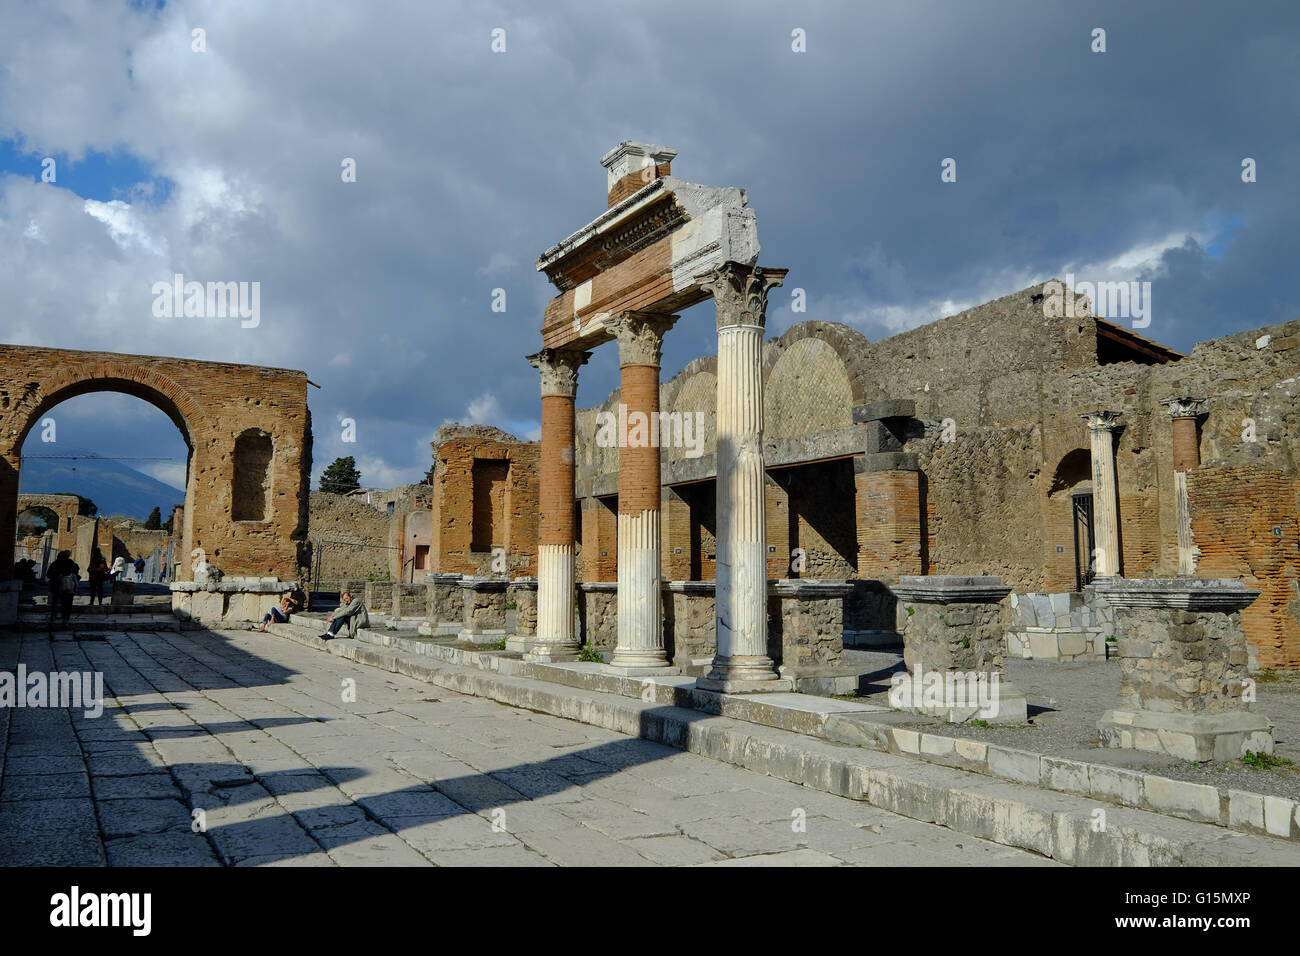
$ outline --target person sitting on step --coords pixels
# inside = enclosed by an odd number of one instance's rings
[[[292,612],[296,609],[289,594],[285,594],[282,598],[279,606],[275,607],[264,616],[261,627],[255,629],[260,632],[265,633],[268,624],[272,622],[279,623],[288,623]],[[250,624],[250,631],[254,628]]]
[[[359,628],[368,628],[370,624],[366,607],[360,598],[354,598],[350,592],[345,591],[341,595],[340,607],[328,617],[329,626],[319,638],[326,641],[339,636],[354,638]]]

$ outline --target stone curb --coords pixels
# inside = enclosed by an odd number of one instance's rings
[[[886,753],[690,709],[566,686],[477,667],[421,660],[433,655],[399,652],[360,641],[341,639],[325,644],[294,625],[272,625],[271,633],[358,663],[378,667],[461,693],[581,722],[682,749],[831,794],[861,801],[924,822],[931,822],[1004,845],[1027,849],[1071,865],[1206,866],[1229,865],[1300,865],[1300,851],[1286,843],[1145,810],[1096,804],[1077,795],[999,780],[961,768],[914,761],[903,753]],[[499,663],[522,663],[505,657]]]

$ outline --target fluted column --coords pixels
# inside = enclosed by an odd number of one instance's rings
[[[620,448],[617,547],[618,572],[617,613],[618,641],[610,666],[626,671],[668,667],[661,624],[661,522],[659,402],[659,375],[663,336],[675,321],[677,316],[629,312],[614,319],[609,326],[618,339],[621,379],[619,418]]]
[[[1197,419],[1204,410],[1205,400],[1185,397],[1160,402],[1168,409],[1172,422],[1173,455],[1176,523],[1178,550],[1178,575],[1189,577],[1193,576],[1198,555],[1192,532],[1187,484],[1187,472],[1199,467],[1199,443],[1197,431]]]
[[[1091,458],[1093,481],[1093,517],[1095,548],[1095,576],[1112,576],[1120,574],[1120,552],[1118,532],[1118,494],[1116,477],[1113,433],[1118,424],[1120,413],[1100,410],[1081,416],[1088,422],[1091,444]]]
[[[702,688],[732,692],[787,689],[790,682],[779,680],[767,649],[767,596],[763,430],[762,347],[767,296],[770,288],[780,284],[787,270],[766,269],[728,262],[699,278],[700,286],[714,295],[718,336],[717,393],[717,491],[716,654],[711,672],[697,683]]]
[[[590,352],[544,349],[527,359],[541,373],[542,431],[540,461],[540,506],[538,564],[538,610],[537,631],[526,659],[539,662],[568,661],[577,659],[578,647],[574,631],[575,573],[574,559],[575,447],[574,409],[578,368],[590,358]]]

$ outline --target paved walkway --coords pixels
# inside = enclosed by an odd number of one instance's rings
[[[278,638],[243,632],[188,631],[0,634],[0,671],[102,671],[106,698],[102,717],[86,717],[80,709],[0,708],[0,864],[91,865],[755,865],[1056,865],[1050,860],[635,738],[462,695],[314,651]]]

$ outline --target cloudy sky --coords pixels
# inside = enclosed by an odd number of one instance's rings
[[[850,323],[875,340],[1054,276],[1151,282],[1151,337],[1174,347],[1294,318],[1300,169],[1300,13],[1294,2],[937,2],[520,0],[516,2],[80,2],[6,3],[0,41],[0,341],[302,368],[323,389],[308,390],[315,424],[315,474],[338,455],[354,455],[371,487],[418,480],[429,466],[431,435],[444,420],[488,422],[523,435],[536,434],[539,379],[522,357],[538,348],[541,313],[553,291],[533,266],[537,255],[605,210],[604,152],[626,138],[676,147],[674,174],[692,182],[744,186],[758,218],[763,263],[792,270],[768,306],[773,334],[805,318]],[[185,449],[169,420],[134,398],[90,395],[56,409],[60,441],[124,457],[159,457],[141,468],[179,485]],[[260,321],[155,317],[153,285],[179,273],[192,280],[260,282]],[[715,347],[710,306],[686,312],[665,346],[665,377]],[[584,369],[578,401],[594,405],[617,384],[616,351],[607,347]],[[790,311],[791,289],[805,289],[807,312]],[[356,443],[342,442],[341,418],[356,420]],[[956,160],[956,182],[940,181],[944,159]],[[1257,182],[1242,182],[1243,159],[1254,159]],[[506,290],[506,312],[492,311],[494,289]],[[355,159],[356,182],[343,182],[342,162]]]

